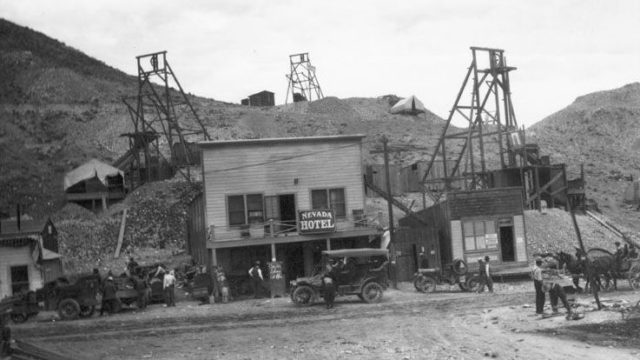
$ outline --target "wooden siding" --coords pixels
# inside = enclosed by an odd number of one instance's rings
[[[385,169],[384,165],[368,165],[366,168],[366,172],[367,180],[382,190],[387,191],[387,185]],[[389,165],[389,174],[391,185],[391,191],[393,196],[402,194],[403,190],[403,184],[401,179],[400,168],[398,165]],[[379,196],[374,192],[370,190],[367,194],[370,196]]]
[[[480,217],[491,215],[505,214],[514,215],[518,214],[523,215],[522,188],[501,188],[499,189],[478,190],[448,193],[447,198],[450,208],[450,218],[453,219]]]
[[[239,142],[224,144],[220,146],[203,145],[203,173],[205,188],[205,202],[207,227],[212,231],[212,239],[227,238],[240,238],[240,229],[229,226],[226,205],[228,195],[253,194],[261,194],[265,196],[283,194],[294,194],[296,210],[304,210],[311,209],[311,189],[344,188],[347,217],[351,217],[354,209],[364,209],[364,192],[361,163],[362,153],[360,137],[350,137],[346,139],[333,138],[329,141],[306,141],[302,139],[264,142],[258,141]],[[338,231],[341,225],[337,223]]]
[[[521,262],[527,262],[526,243],[526,239],[524,221],[524,216],[518,215],[514,217],[514,233],[515,249],[516,261]]]
[[[36,268],[31,255],[30,246],[24,246],[22,247],[0,247],[0,299],[12,295],[11,284],[11,267],[18,266],[28,266],[29,272],[29,290],[36,290],[42,286],[42,273]]]
[[[206,230],[204,210],[204,198],[202,192],[188,205],[187,232],[187,251],[198,265],[206,265],[208,262],[208,253],[206,241]]]
[[[463,242],[462,229],[462,225],[460,220],[451,220],[451,232],[450,230],[451,237],[451,243],[453,259],[463,259]]]

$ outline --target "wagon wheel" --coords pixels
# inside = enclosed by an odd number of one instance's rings
[[[79,316],[82,318],[86,318],[90,317],[94,314],[95,310],[95,306],[81,306]]]
[[[10,316],[11,320],[16,324],[22,323],[26,321],[28,318],[28,316],[26,314],[22,313],[11,313]]]
[[[306,285],[303,285],[296,287],[292,293],[291,297],[293,301],[296,305],[300,305],[307,306],[312,304],[315,292],[310,286]]]
[[[362,297],[364,301],[368,303],[379,302],[382,298],[383,294],[383,290],[382,286],[375,282],[368,282],[362,289]]]
[[[62,300],[59,304],[58,308],[58,312],[60,316],[63,320],[71,320],[75,319],[79,316],[80,312],[80,306],[76,300],[69,298]]]
[[[423,275],[415,279],[414,283],[414,287],[419,291],[425,293],[431,292],[435,291],[436,287],[436,281],[432,277]]]

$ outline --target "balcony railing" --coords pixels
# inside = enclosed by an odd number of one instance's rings
[[[271,219],[264,222],[255,223],[238,227],[222,226],[210,226],[210,239],[223,240],[233,240],[247,238],[263,238],[289,236],[298,234],[298,229],[296,220],[285,220]],[[377,217],[367,219],[362,211],[354,210],[352,214],[345,218],[338,218],[336,222],[336,231],[346,231],[380,227],[380,223]]]

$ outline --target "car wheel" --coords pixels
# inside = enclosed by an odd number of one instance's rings
[[[28,319],[28,316],[26,314],[20,313],[11,313],[10,316],[11,320],[16,324],[23,323]]]
[[[81,306],[79,316],[82,318],[86,318],[90,317],[94,314],[95,310],[95,306]]]
[[[365,284],[363,288],[361,293],[362,297],[365,302],[370,303],[379,302],[382,298],[383,294],[383,290],[382,286],[375,282],[370,282]]]
[[[465,261],[461,259],[457,259],[453,261],[452,268],[453,272],[457,275],[461,276],[466,274],[468,270],[467,265]]]
[[[414,283],[414,287],[420,292],[426,293],[435,291],[436,287],[436,281],[432,277],[426,276],[423,275],[415,279]]]
[[[481,285],[481,281],[482,281],[479,275],[475,275],[468,279],[466,283],[465,289],[462,289],[470,292],[474,292],[478,291]]]
[[[312,287],[305,285],[297,286],[292,293],[292,298],[293,302],[297,305],[303,305],[307,306],[312,304],[315,293]]]
[[[63,320],[71,320],[75,319],[79,316],[80,312],[80,306],[76,300],[69,298],[62,300],[59,304],[58,308],[58,312],[60,316]]]

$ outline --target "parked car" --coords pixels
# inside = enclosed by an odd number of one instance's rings
[[[64,278],[49,282],[43,288],[36,290],[36,297],[38,302],[44,302],[47,309],[56,309],[63,320],[68,320],[75,319],[79,317],[89,317],[93,314],[98,303],[97,296],[101,282],[99,277],[95,275],[85,275],[79,277],[75,282],[71,283]]]
[[[336,279],[337,291],[337,296],[356,295],[361,299],[368,303],[378,302],[382,299],[383,293],[388,287],[388,267],[389,257],[388,250],[384,249],[361,248],[357,249],[328,250],[323,252],[322,265],[321,270],[312,276],[298,278],[291,282],[291,300],[298,305],[309,305],[323,297],[322,279],[325,273],[326,265],[329,261],[338,261],[342,264]]]

